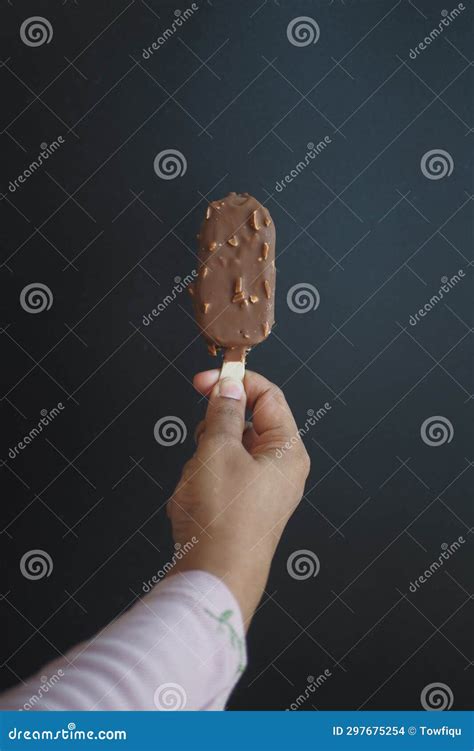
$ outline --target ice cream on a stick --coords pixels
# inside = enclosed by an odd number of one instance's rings
[[[189,289],[193,301],[196,320],[207,342],[209,353],[215,356],[221,347],[224,351],[224,363],[221,376],[226,375],[243,378],[247,352],[254,346],[267,338],[274,322],[275,270],[275,227],[268,211],[253,197],[246,193],[232,193],[222,199],[211,202],[208,206],[198,236],[198,246],[199,266],[197,279]]]

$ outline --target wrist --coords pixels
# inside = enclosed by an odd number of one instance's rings
[[[208,540],[201,538],[197,544],[175,565],[170,575],[193,570],[202,570],[214,575],[225,583],[236,599],[239,604],[245,626],[247,628],[262,596],[267,580],[275,548],[274,541],[263,541],[248,552],[242,547],[238,548],[223,541]]]

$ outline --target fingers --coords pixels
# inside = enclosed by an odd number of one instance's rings
[[[193,380],[193,384],[197,391],[203,395],[208,396],[214,386],[217,382],[219,377],[220,371],[219,369],[213,369],[207,371],[201,372],[195,375]]]
[[[263,376],[252,371],[246,370],[244,384],[247,397],[247,408],[253,411],[253,423],[255,431],[259,435],[270,430],[279,430],[289,438],[297,432],[297,427],[290,409],[282,392],[277,386]],[[219,377],[219,370],[215,369],[199,373],[194,377],[194,386],[201,394],[206,395],[211,392]]]
[[[201,440],[218,439],[223,443],[231,441],[241,442],[245,424],[245,416],[246,396],[243,384],[240,380],[229,378],[223,378],[214,385],[211,391],[205,421],[205,429]]]
[[[260,436],[268,432],[278,433],[286,439],[297,433],[297,427],[290,408],[282,391],[274,384],[263,376],[252,371],[246,371],[244,383],[247,396],[248,408],[252,410],[252,419],[255,431]]]
[[[248,453],[252,454],[258,442],[258,436],[253,427],[252,422],[246,421],[245,428],[242,440],[244,447]]]
[[[252,422],[246,421],[244,426],[244,430],[242,440],[244,447],[247,451],[251,452],[253,446],[257,438],[257,435],[254,430]],[[196,445],[198,445],[199,441],[205,430],[206,424],[206,420],[201,420],[196,427],[194,433],[194,440]]]

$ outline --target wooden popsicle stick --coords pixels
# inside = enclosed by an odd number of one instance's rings
[[[245,362],[239,361],[228,361],[224,360],[219,376],[219,380],[223,378],[228,377],[232,378],[235,380],[241,380],[243,381],[245,373]]]

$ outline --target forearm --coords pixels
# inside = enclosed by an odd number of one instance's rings
[[[242,547],[236,548],[229,542],[223,541],[218,544],[212,541],[201,538],[200,542],[178,562],[169,576],[194,570],[200,570],[205,571],[222,580],[232,593],[239,605],[243,618],[245,631],[248,630],[251,620],[263,594],[266,585],[275,548],[275,543],[273,539],[263,541],[252,550],[246,550]]]
[[[222,709],[246,664],[246,654],[242,620],[237,602],[222,582],[203,571],[190,571],[170,578],[160,584],[138,602],[124,615],[108,626],[93,639],[78,646],[59,659],[45,666],[25,684],[14,688],[0,697],[0,705],[4,708],[55,710],[99,710]],[[59,680],[46,691],[40,691],[41,676],[60,675]]]

